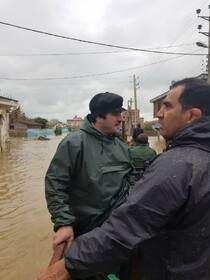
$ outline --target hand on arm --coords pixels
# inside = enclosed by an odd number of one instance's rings
[[[43,270],[38,277],[37,280],[70,280],[72,279],[69,274],[67,270],[65,268],[65,264],[64,259],[61,259],[61,260],[57,262],[53,265],[49,267],[48,268]]]
[[[57,232],[55,232],[53,239],[53,250],[55,250],[55,247],[59,244],[63,242],[65,242],[67,243],[67,247],[70,247],[74,239],[74,234],[73,227],[69,225],[70,226],[63,226],[59,228]]]

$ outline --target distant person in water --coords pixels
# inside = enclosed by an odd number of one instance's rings
[[[138,136],[142,133],[144,133],[144,131],[141,127],[141,125],[139,122],[136,127],[133,129],[133,133],[132,138],[134,142],[134,145],[138,145]]]

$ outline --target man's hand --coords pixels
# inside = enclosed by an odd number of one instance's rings
[[[71,226],[63,226],[58,229],[58,231],[54,234],[53,241],[53,250],[55,250],[55,247],[59,244],[63,242],[67,242],[67,247],[69,247],[73,241],[74,239],[74,234],[73,227]]]
[[[61,260],[57,262],[53,265],[49,267],[48,268],[43,270],[38,277],[37,280],[70,280],[72,279],[69,274],[67,270],[65,268],[65,264],[64,259],[61,259]]]

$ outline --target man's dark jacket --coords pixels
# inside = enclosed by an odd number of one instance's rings
[[[141,257],[140,264],[145,280],[210,280],[210,274],[210,117],[204,117],[199,120],[187,125],[177,132],[173,140],[172,149],[165,152],[155,159],[142,178],[136,185],[125,203],[115,210],[110,217],[102,226],[77,239],[66,253],[66,267],[72,276],[79,277],[95,274],[127,260],[133,249],[139,248]]]

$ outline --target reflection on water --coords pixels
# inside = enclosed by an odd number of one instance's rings
[[[35,280],[41,268],[47,265],[52,254],[51,246],[52,234],[52,225],[50,221],[50,217],[46,208],[46,204],[44,196],[44,177],[50,162],[54,154],[58,144],[65,135],[64,136],[52,137],[50,141],[43,141],[12,138],[10,150],[0,154],[0,252],[0,279],[5,280],[12,280],[16,279],[25,280]],[[149,137],[151,147],[155,148],[158,153],[163,151],[164,145],[164,141],[155,137]]]
[[[160,137],[149,137],[149,146],[154,149],[156,150],[157,154],[162,153],[163,151],[164,148],[165,150],[165,140],[161,137],[163,136],[158,136]]]

